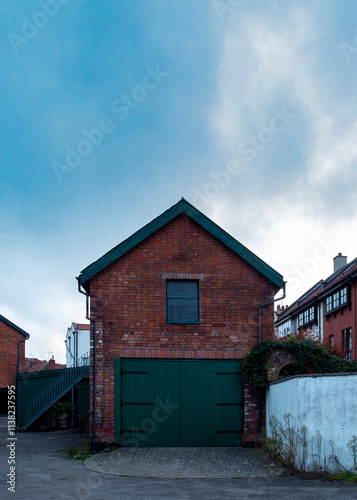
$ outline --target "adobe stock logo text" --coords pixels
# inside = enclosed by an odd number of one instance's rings
[[[70,173],[81,164],[84,158],[92,154],[93,150],[102,144],[104,137],[115,131],[116,127],[111,118],[105,117],[100,120],[97,127],[89,130],[85,129],[81,130],[82,139],[78,141],[76,145],[67,145],[65,148],[66,153],[63,162],[53,161],[51,165],[56,176],[59,182],[63,182],[63,175]],[[149,93],[156,89],[169,74],[161,70],[158,64],[154,70],[149,65],[145,68],[147,72],[142,81],[141,85],[135,85],[128,94],[122,93],[119,98],[112,101],[110,108],[113,113],[118,115],[119,120],[124,121],[147,97]]]
[[[59,13],[61,4],[62,5],[68,4],[70,0],[41,0],[37,3],[40,9],[33,14],[29,20],[26,16],[21,18],[22,24],[21,31],[21,35],[14,32],[9,32],[7,36],[10,43],[16,55],[19,52],[19,47],[22,45],[26,45],[38,35],[39,31],[47,25],[50,19],[55,17]]]
[[[289,113],[285,105],[281,111],[276,108],[272,109],[273,114],[267,127],[263,127],[256,136],[250,136],[245,140],[239,143],[237,150],[239,154],[243,157],[246,162],[250,163],[254,161],[260,152],[262,152],[274,139],[276,135],[282,133],[290,123],[295,118],[294,114]],[[196,204],[202,206],[212,199],[216,197],[222,189],[226,188],[230,183],[232,177],[236,177],[242,173],[243,169],[240,161],[234,159],[227,162],[225,169],[217,172],[208,172],[212,180],[204,185],[203,190],[193,189],[193,196]]]

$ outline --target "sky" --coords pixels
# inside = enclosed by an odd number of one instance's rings
[[[85,297],[78,293],[76,277],[80,271],[183,197],[285,277],[288,295],[280,304],[288,305],[321,278],[326,278],[333,270],[332,259],[340,252],[350,260],[357,256],[357,92],[357,9],[355,0],[144,0],[112,2],[75,0],[16,0],[1,2],[0,73],[1,112],[0,117],[0,313],[32,336],[26,343],[26,355],[46,359],[54,355],[57,362],[65,362],[65,334],[72,322],[85,323]]]

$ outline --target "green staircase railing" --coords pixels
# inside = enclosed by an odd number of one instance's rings
[[[57,401],[65,394],[84,377],[89,376],[89,366],[80,366],[66,369],[56,379],[25,405],[25,423],[21,428],[25,430],[38,418]]]

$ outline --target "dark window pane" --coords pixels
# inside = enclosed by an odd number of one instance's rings
[[[199,312],[198,289],[198,281],[176,280],[178,281],[167,281],[167,321],[174,323],[194,323],[199,322]]]

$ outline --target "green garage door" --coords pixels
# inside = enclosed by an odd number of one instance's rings
[[[115,410],[116,442],[125,446],[240,446],[242,437],[242,384],[240,376],[241,361],[233,361],[187,360],[183,361],[115,359]]]

